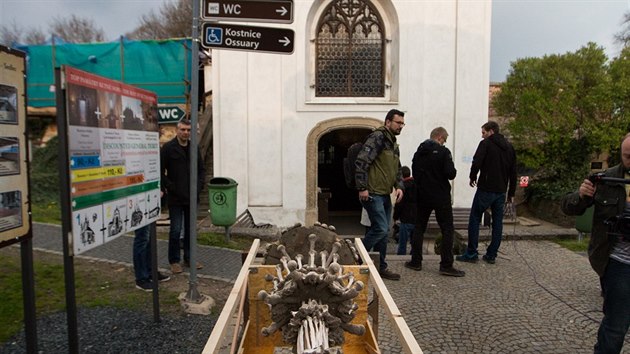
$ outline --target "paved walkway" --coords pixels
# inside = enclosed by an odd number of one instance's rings
[[[476,264],[456,263],[467,275],[462,278],[438,276],[439,256],[427,254],[421,273],[402,267],[408,256],[387,256],[390,267],[402,275],[402,281],[384,281],[424,353],[591,353],[601,315],[601,299],[598,279],[584,256],[564,249],[548,241],[516,240],[527,231],[545,239],[554,228],[570,234],[575,231],[542,224],[537,232],[532,227],[513,233],[506,224],[508,240],[503,242],[495,266],[480,262]],[[205,264],[205,268],[199,271],[200,276],[223,280],[234,281],[240,268],[241,260],[240,252],[212,247],[199,246],[199,261]],[[131,265],[132,237],[124,236],[79,256],[116,261]],[[34,248],[61,252],[61,228],[52,225],[34,224]],[[386,316],[380,315],[379,341],[383,353],[401,353],[399,341],[388,324]],[[166,255],[167,240],[158,240],[160,267],[167,268]],[[487,246],[480,242],[480,252]],[[630,338],[625,345],[630,351]]]

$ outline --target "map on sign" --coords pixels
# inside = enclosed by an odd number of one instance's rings
[[[160,177],[157,96],[153,93],[69,67],[64,67],[66,87],[69,169],[73,247],[74,254],[79,254],[152,222],[158,218],[160,207]]]

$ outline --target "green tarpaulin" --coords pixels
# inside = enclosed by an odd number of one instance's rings
[[[27,105],[33,107],[55,107],[55,97],[51,87],[54,83],[54,68],[63,65],[69,65],[75,68],[155,92],[158,96],[158,103],[185,103],[191,77],[190,63],[191,49],[191,39],[173,39],[156,41],[132,41],[122,40],[117,42],[76,44],[69,43],[57,44],[20,46],[17,48],[27,53]]]

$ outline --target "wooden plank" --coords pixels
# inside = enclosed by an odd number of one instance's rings
[[[401,340],[401,344],[405,353],[414,354],[421,354],[422,350],[412,334],[394,301],[387,289],[375,266],[363,244],[360,238],[355,238],[355,247],[359,253],[364,265],[369,266],[370,278],[374,285],[374,287],[380,298],[380,301],[393,326]]]
[[[224,339],[228,326],[228,322],[237,307],[238,301],[240,297],[241,288],[246,285],[247,276],[249,273],[249,269],[256,255],[260,243],[260,239],[255,239],[253,242],[248,255],[235,282],[235,284],[229,295],[221,313],[205,346],[202,352],[207,354],[212,353],[216,353],[220,347],[221,343]]]

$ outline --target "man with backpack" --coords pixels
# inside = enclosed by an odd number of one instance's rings
[[[400,275],[389,270],[385,259],[387,251],[388,234],[392,212],[392,204],[390,196],[394,188],[396,195],[396,204],[403,198],[403,188],[399,148],[395,137],[400,134],[404,125],[404,113],[398,110],[392,109],[387,114],[383,125],[369,135],[357,157],[355,164],[355,182],[360,202],[367,212],[371,223],[370,229],[363,238],[363,243],[368,251],[373,250],[379,252],[380,256],[379,273],[383,279],[400,280]]]

